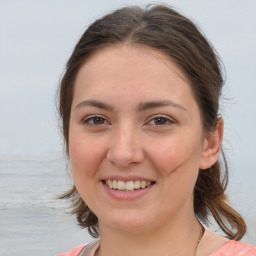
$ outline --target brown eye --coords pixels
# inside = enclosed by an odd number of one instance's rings
[[[171,117],[159,115],[160,116],[155,116],[151,118],[149,122],[146,123],[152,127],[157,126],[158,128],[167,127],[170,125],[174,124],[175,122]]]
[[[104,118],[100,117],[96,117],[92,118],[92,120],[93,124],[98,125],[104,124],[105,120]]]
[[[166,118],[162,117],[157,117],[153,119],[155,120],[154,121],[155,125],[164,125],[168,123],[168,120]]]
[[[84,120],[83,121],[84,124],[92,125],[97,126],[101,125],[108,124],[108,121],[104,118],[100,116],[90,116],[88,117]]]

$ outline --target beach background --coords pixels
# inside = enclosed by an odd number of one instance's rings
[[[75,217],[68,215],[68,203],[56,198],[73,185],[60,133],[55,103],[57,87],[66,62],[80,36],[91,22],[111,10],[130,4],[147,4],[151,1],[114,0],[102,1],[73,0],[47,0],[43,1],[23,0],[0,0],[0,256],[30,256],[55,255],[93,240],[85,230],[81,230],[76,224]],[[256,45],[255,15],[256,4],[254,0],[239,1],[183,0],[163,1],[174,6],[178,10],[195,20],[215,47],[225,65],[226,83],[222,98],[221,113],[225,121],[224,149],[230,164],[230,180],[228,192],[231,203],[245,218],[248,224],[248,233],[243,240],[256,246],[256,149],[256,103],[255,99],[256,91],[255,73]]]

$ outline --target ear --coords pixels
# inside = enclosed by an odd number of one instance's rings
[[[224,127],[224,123],[222,118],[219,118],[216,127],[215,131],[214,131],[209,134],[208,134],[206,138],[204,138],[204,142],[203,149],[200,161],[200,165],[199,168],[201,169],[205,169],[209,168],[217,162],[221,149],[221,144],[222,146]]]

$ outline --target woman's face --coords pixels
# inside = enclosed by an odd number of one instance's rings
[[[132,232],[153,229],[162,225],[168,225],[173,216],[184,216],[193,213],[193,190],[199,170],[202,164],[204,150],[207,146],[207,141],[204,137],[199,107],[192,94],[190,83],[179,67],[164,54],[156,50],[146,47],[126,45],[116,45],[101,50],[92,56],[81,68],[75,82],[74,95],[71,110],[69,138],[69,152],[75,185],[81,197],[98,218],[100,227]]]

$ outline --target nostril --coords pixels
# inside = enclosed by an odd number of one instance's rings
[[[138,149],[134,148],[124,148],[116,147],[108,150],[107,157],[108,160],[118,166],[123,167],[127,167],[131,165],[131,164],[138,163],[142,162],[144,159],[143,151],[141,149],[137,148]]]

